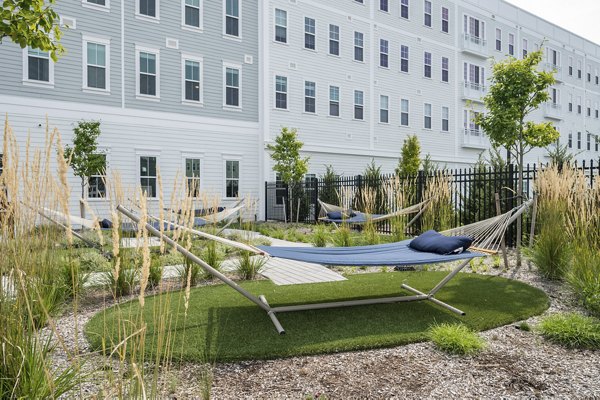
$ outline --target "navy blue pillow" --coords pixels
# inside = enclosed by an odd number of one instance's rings
[[[335,212],[331,212],[327,213],[327,218],[331,220],[342,220],[343,218],[342,212],[341,211],[337,211]]]
[[[103,219],[100,223],[100,227],[104,229],[110,229],[114,226],[113,225],[111,221],[107,219]]]
[[[458,254],[468,249],[471,245],[473,241],[471,238],[464,236],[446,236],[439,233],[434,230],[429,230],[414,239],[409,243],[409,247],[415,250],[445,255],[452,254]]]

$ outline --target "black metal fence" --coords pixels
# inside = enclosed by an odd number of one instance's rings
[[[395,210],[392,197],[383,194],[390,181],[400,179],[392,174],[371,178],[363,176],[338,177],[334,179],[308,178],[288,191],[287,185],[282,182],[265,182],[266,205],[265,214],[267,220],[315,223],[318,219],[321,210],[317,199],[330,204],[339,204],[341,193],[352,193],[351,206],[357,210],[363,210],[360,193],[368,188],[381,192],[377,200],[373,213],[387,213]],[[501,212],[506,212],[517,205],[518,168],[512,164],[502,168],[482,167],[437,171],[451,177],[451,200],[454,211],[454,226],[459,226],[485,219],[497,215],[495,194],[499,193]],[[423,201],[427,183],[433,176],[420,171],[418,175],[401,179],[411,195],[405,202],[406,206]],[[524,167],[523,182],[524,197],[529,198],[533,195],[534,182],[538,172],[547,165],[528,164]],[[591,185],[600,174],[600,164],[594,160],[576,165],[589,179]],[[507,233],[507,239],[510,244],[516,237],[516,230],[513,226]],[[389,232],[390,227],[387,223],[378,224],[378,230],[383,233]]]

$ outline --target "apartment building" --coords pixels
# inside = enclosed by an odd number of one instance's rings
[[[600,86],[599,82],[600,54],[599,46],[501,0],[354,0],[332,1],[302,0],[271,0],[263,10],[263,19],[269,22],[269,29],[262,31],[264,71],[262,86],[268,95],[267,113],[262,122],[266,141],[271,141],[283,126],[296,127],[310,160],[310,173],[321,174],[327,165],[333,165],[336,171],[348,175],[361,173],[372,158],[386,172],[391,172],[397,163],[403,141],[410,133],[418,136],[424,153],[429,153],[434,161],[447,166],[465,166],[474,162],[490,145],[484,133],[473,121],[474,116],[485,111],[482,100],[487,92],[492,62],[510,56],[520,58],[544,44],[545,56],[542,68],[556,71],[557,83],[550,89],[551,100],[532,115],[537,120],[552,121],[561,133],[560,142],[568,145],[580,159],[598,158],[598,150]],[[532,162],[547,161],[545,150],[531,152],[527,159]],[[275,178],[269,163],[265,163],[265,175]]]
[[[151,198],[157,196],[159,171],[162,177],[164,196],[168,199],[177,173],[184,175],[203,191],[222,199],[222,205],[240,196],[258,198],[260,185],[259,104],[258,9],[252,1],[236,0],[213,1],[199,0],[79,0],[57,2],[56,10],[61,17],[64,35],[61,41],[67,52],[54,64],[45,52],[21,48],[6,39],[0,46],[0,114],[7,114],[23,148],[29,132],[34,147],[42,146],[47,115],[51,127],[58,127],[65,143],[69,143],[74,125],[79,120],[100,120],[102,133],[99,139],[100,149],[106,157],[109,170],[119,170],[125,187],[142,186]],[[108,204],[102,177],[93,177],[88,192],[89,202],[102,215],[106,215]],[[78,210],[78,179],[72,176],[72,210]]]
[[[391,172],[397,163],[403,141],[410,133],[419,136],[423,154],[429,153],[435,162],[452,167],[471,165],[490,145],[484,133],[473,121],[474,115],[485,111],[481,99],[487,92],[492,62],[510,56],[520,58],[544,45],[545,57],[542,67],[556,71],[557,83],[550,89],[551,99],[534,114],[534,119],[552,121],[561,133],[560,143],[567,144],[580,160],[600,157],[597,139],[600,129],[600,46],[500,0],[80,0],[56,4],[64,31],[62,42],[68,52],[55,64],[44,51],[20,48],[6,40],[0,46],[0,114],[7,114],[23,146],[29,132],[34,146],[42,145],[46,115],[68,143],[74,123],[83,119],[99,119],[102,123],[101,149],[110,169],[120,170],[125,186],[142,188],[156,196],[159,170],[167,197],[176,173],[181,173],[207,193],[221,197],[223,205],[235,197],[263,198],[263,181],[276,179],[266,147],[284,126],[298,129],[305,156],[310,156],[309,174],[321,174],[328,164],[344,175],[360,174],[372,159],[386,172]],[[87,197],[101,215],[108,210],[102,176],[92,178]],[[544,149],[529,154],[530,162],[547,161]],[[73,192],[73,211],[78,209],[78,193]]]

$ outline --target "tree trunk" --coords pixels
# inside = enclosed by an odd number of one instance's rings
[[[517,206],[521,206],[523,198],[523,166],[524,160],[522,135],[523,129],[523,121],[521,121],[520,136],[519,148],[518,161],[518,176],[517,199]],[[517,267],[520,267],[522,263],[521,256],[522,222],[522,217],[523,216],[519,215],[516,222],[517,224],[517,236],[516,245],[517,259],[516,261]]]
[[[81,197],[79,202],[80,208],[80,214],[81,218],[85,218],[85,206],[82,200],[86,197],[84,197],[85,193],[85,183],[84,178],[82,178],[81,185]]]

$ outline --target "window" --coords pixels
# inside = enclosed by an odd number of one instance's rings
[[[340,30],[339,26],[331,24],[329,26],[329,54],[339,56],[339,48]]]
[[[514,34],[511,33],[510,32],[508,36],[509,40],[509,55],[514,56],[515,52],[515,38]]]
[[[84,6],[92,8],[105,9],[107,12],[110,6],[110,0],[84,0],[82,4]]]
[[[432,27],[432,5],[431,1],[427,0],[425,0],[424,3],[424,25],[428,27]]]
[[[569,60],[568,73],[569,76],[573,76],[573,57],[569,56]]]
[[[577,132],[577,149],[580,150],[581,150],[581,144],[582,146],[581,140],[582,140],[581,136],[582,136],[581,132]]]
[[[138,13],[141,15],[148,16],[154,18],[158,18],[158,11],[157,13],[158,8],[157,6],[158,0],[138,0]]]
[[[599,117],[599,107],[598,102],[595,102],[595,118],[598,119]]]
[[[591,66],[589,65],[587,65],[587,73],[586,71],[587,81],[590,82],[591,82]]]
[[[400,122],[401,126],[409,126],[409,100],[407,99],[401,99],[401,105],[400,110],[401,108]]]
[[[568,111],[571,112],[573,111],[573,95],[571,92],[569,95],[568,107]]]
[[[0,176],[2,175],[3,171],[3,154],[0,154]]]
[[[106,154],[94,154],[94,157],[98,158],[99,164],[98,162],[99,167],[96,171],[89,176],[88,181],[88,198],[106,198]],[[0,175],[1,173],[1,167],[0,169]]]
[[[401,72],[409,73],[409,47],[404,45],[401,45],[401,50],[400,55],[401,53],[400,68]]]
[[[240,107],[241,105],[240,97],[241,77],[241,71],[239,67],[227,66],[224,67],[225,81],[225,106]]]
[[[465,83],[465,87],[475,90],[484,91],[485,89],[485,68],[477,65],[465,62],[464,64],[463,75]]]
[[[240,36],[240,0],[226,0],[225,15],[225,34],[228,35],[238,37]]]
[[[427,129],[431,129],[432,127],[432,116],[431,118],[432,112],[432,105],[428,103],[424,103],[424,128]]]
[[[390,67],[389,66],[389,56],[388,52],[389,44],[388,40],[380,39],[380,66],[386,68]]]
[[[282,43],[287,43],[287,11],[279,9],[275,9],[275,41]]]
[[[476,118],[480,115],[480,112],[476,112],[471,110],[464,110],[463,119],[464,128],[465,132],[465,135],[476,136],[480,136],[482,132],[481,127],[475,122]]]
[[[305,31],[305,42],[304,46],[306,49],[315,50],[316,48],[316,24],[315,20],[311,18],[305,17],[305,23],[304,21]]]
[[[86,0],[87,3],[95,4],[103,6],[107,5],[106,4],[106,0]]]
[[[560,54],[561,53],[556,50],[551,48],[547,48],[547,62],[554,68],[552,69],[560,70]]]
[[[152,156],[140,156],[140,185],[142,190],[148,197],[153,198],[157,196],[157,158]]]
[[[444,133],[449,131],[449,108],[443,106],[441,110],[441,129]]]
[[[308,113],[316,113],[316,83],[309,81],[305,81],[305,104],[304,111]]]
[[[582,79],[582,61],[580,60],[577,61],[578,75],[578,79]]]
[[[355,2],[362,4],[364,4],[364,0],[355,0]]]
[[[198,158],[185,158],[185,170],[187,185],[188,196],[193,197],[198,197],[200,193],[200,164],[201,160]]]
[[[201,102],[201,60],[184,59],[183,61],[184,65],[184,100],[186,101]]]
[[[432,74],[432,56],[430,52],[424,52],[424,77],[429,78],[431,78]]]
[[[578,96],[577,101],[577,110],[578,114],[581,114],[582,112],[582,100],[581,96]]]
[[[401,0],[400,3],[400,16],[403,18],[408,19],[409,17],[409,0]]]
[[[528,53],[528,41],[527,39],[523,39],[522,42],[522,54],[523,58],[526,58]]]
[[[560,92],[558,89],[554,88],[552,88],[551,91],[551,96],[552,106],[555,108],[560,108]]]
[[[389,123],[389,97],[384,95],[380,95],[380,122],[383,123]]]
[[[449,9],[445,7],[442,7],[441,12],[441,28],[442,32],[447,33],[449,33]]]
[[[446,57],[442,57],[441,62],[441,69],[442,73],[441,75],[441,79],[444,83],[449,81],[449,59]]]
[[[340,98],[340,91],[339,87],[335,86],[330,86],[329,89],[329,115],[332,116],[336,116],[336,117],[340,115],[340,104],[339,106]]]
[[[496,28],[496,39],[495,44],[497,52],[498,51],[502,51],[502,32],[500,28]]]
[[[587,147],[587,151],[591,151],[591,139],[592,135],[589,133],[587,135],[587,144],[586,142]]]
[[[149,51],[138,50],[138,58],[137,56],[139,77],[138,82],[138,95],[159,97],[158,53],[154,53]]]
[[[598,72],[598,68],[596,68],[595,71],[595,84],[598,85],[600,84],[600,78]]]
[[[380,0],[379,3],[379,10],[385,12],[389,12],[389,7],[388,0]]]
[[[569,132],[568,137],[568,147],[571,148],[573,147],[573,136],[572,132]]]
[[[485,45],[485,22],[478,19],[472,16],[464,15],[463,31],[465,35],[465,38],[478,45]]]
[[[362,62],[364,59],[364,33],[354,31],[354,60]]]
[[[53,83],[53,63],[50,59],[49,52],[45,52],[38,49],[33,49],[28,47],[26,50],[26,71],[25,80],[39,82]]]
[[[595,151],[598,152],[599,150],[600,140],[597,136],[595,139]],[[1,172],[1,167],[0,170],[0,175],[2,171]]]
[[[197,28],[201,28],[201,17],[200,0],[184,0],[184,25],[190,27]]]
[[[591,117],[591,101],[592,100],[588,99],[586,101],[586,109],[587,117]]]
[[[239,196],[240,164],[239,160],[226,160],[226,179],[225,183],[226,187],[226,198],[235,198]]]
[[[275,107],[279,109],[287,109],[287,77],[281,76],[276,76],[275,83]]]
[[[355,90],[354,93],[354,119],[359,120],[363,120],[364,118],[364,95],[363,91]]]
[[[83,42],[84,44],[84,52],[85,62],[83,74],[84,78],[84,88],[105,90],[109,91],[108,76],[108,58],[109,54],[108,47],[108,41],[98,41],[84,36]]]

